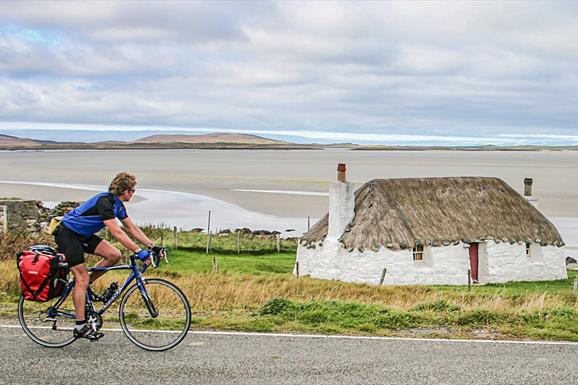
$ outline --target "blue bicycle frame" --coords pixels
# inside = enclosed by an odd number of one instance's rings
[[[87,267],[88,272],[98,271],[125,270],[131,270],[131,274],[104,305],[101,310],[97,311],[98,316],[102,316],[105,312],[115,301],[126,288],[130,286],[135,279],[147,307],[153,318],[159,315],[151,302],[143,282],[142,275],[148,267],[146,263],[139,271],[134,255],[130,255],[131,265],[123,265],[107,267]],[[58,310],[58,308],[64,301],[73,289],[75,281],[71,280],[64,289],[59,299],[55,304],[48,312],[48,316],[57,316],[75,319],[75,315]],[[88,287],[86,294],[86,305],[94,308],[93,302],[91,296],[91,289]]]

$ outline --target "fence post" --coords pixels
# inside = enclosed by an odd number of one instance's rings
[[[576,277],[574,278],[573,287],[573,293],[574,297],[577,297],[578,287],[578,277]]]
[[[8,206],[4,205],[3,205],[1,206],[0,207],[0,233],[7,233],[8,231]]]
[[[208,254],[210,250],[211,233],[210,228],[211,215],[211,211],[209,210],[208,214],[208,218],[207,235],[207,242],[206,253]]]
[[[280,234],[278,234],[276,235],[277,245],[277,252],[280,253]]]
[[[209,254],[211,250],[211,244],[212,232],[210,232],[208,233],[207,246],[206,253]]]
[[[178,246],[177,239],[177,228],[175,225],[173,229],[174,241],[174,248],[176,251]]]
[[[218,271],[218,263],[217,256],[213,256],[212,260],[213,262],[213,273],[217,273]]]
[[[310,227],[310,216],[308,216],[307,219],[307,231],[309,231]]]
[[[384,268],[382,272],[382,275],[381,276],[379,285],[382,285],[384,281],[386,275],[387,269],[388,268]]]
[[[468,291],[471,291],[471,271],[472,270],[468,269]]]
[[[237,253],[239,256],[240,252],[240,236],[241,232],[240,229],[237,233]]]

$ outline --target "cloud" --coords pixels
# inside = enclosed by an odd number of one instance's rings
[[[288,132],[292,130],[350,134],[358,132],[374,135],[424,135],[492,137],[503,134],[567,134],[576,131],[578,71],[574,63],[578,60],[576,7],[567,3],[457,2],[414,3],[398,2],[56,2],[11,2],[0,8],[0,95],[4,101],[0,111],[0,121],[180,127],[205,127]]]

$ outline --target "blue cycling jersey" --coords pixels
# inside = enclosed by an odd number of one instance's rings
[[[71,230],[83,236],[88,237],[96,233],[106,226],[103,221],[116,218],[122,220],[128,217],[124,205],[116,195],[106,192],[98,194],[85,202],[64,216],[62,223]]]

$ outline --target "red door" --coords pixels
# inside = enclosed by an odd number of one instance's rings
[[[478,243],[470,243],[469,252],[470,260],[471,276],[473,281],[476,282],[478,281]]]

